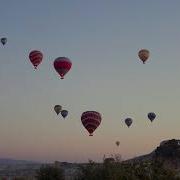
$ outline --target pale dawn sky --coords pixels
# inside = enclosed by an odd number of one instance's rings
[[[104,154],[108,155],[118,153],[125,159],[151,152],[163,140],[173,138],[180,138],[180,109],[180,80],[180,0],[156,0],[149,1],[139,0],[48,0],[33,0],[29,1],[19,0],[0,0],[0,37],[7,37],[7,45],[0,45],[0,158],[9,158],[44,161],[54,161],[85,162],[89,159],[101,161]],[[95,132],[93,137],[89,137],[88,133],[81,123],[81,113],[88,110],[95,110],[102,114],[102,123]],[[65,56],[72,60],[72,67],[63,80],[60,79],[53,66],[54,58]],[[38,70],[34,71],[33,67],[29,60],[29,51],[38,49],[44,54],[43,63],[38,66]],[[68,117],[64,121],[61,115],[57,116],[53,109],[55,104],[59,104],[69,111]],[[138,51],[143,48],[150,50],[150,57],[145,65],[138,59]],[[147,118],[147,112],[156,112],[157,117],[152,124]],[[125,117],[130,117],[134,120],[132,125],[129,129],[124,123]],[[116,140],[120,141],[120,147],[115,146]]]

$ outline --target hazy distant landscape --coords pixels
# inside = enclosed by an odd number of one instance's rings
[[[180,174],[180,140],[177,140],[174,139],[170,140],[162,141],[158,147],[149,154],[133,158],[133,159],[122,161],[120,156],[115,155],[111,157],[107,157],[103,160],[105,164],[107,161],[111,165],[119,163],[127,168],[127,165],[131,165],[131,167],[134,163],[135,166],[144,165],[140,168],[143,168],[148,165],[152,162],[157,161],[162,163],[162,167],[168,169],[172,171],[176,174],[176,178],[178,178]],[[15,177],[19,177],[27,179],[27,178],[31,179],[35,179],[36,174],[39,169],[45,164],[43,163],[34,162],[22,160],[6,159],[0,159],[0,177],[7,177],[11,178]],[[65,179],[72,179],[72,180],[77,178],[77,174],[81,171],[81,167],[97,167],[101,164],[103,165],[103,163],[98,163],[92,161],[88,163],[75,163],[65,162],[55,161],[57,162],[47,164],[46,165],[54,167],[60,167],[64,172]],[[167,177],[165,173],[163,177]],[[161,166],[158,165],[160,169]],[[116,158],[120,158],[121,159],[116,159]]]

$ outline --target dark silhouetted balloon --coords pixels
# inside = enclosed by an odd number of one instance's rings
[[[62,110],[61,113],[62,117],[65,118],[67,117],[68,113],[68,111],[66,110]]]
[[[61,112],[62,108],[63,107],[59,105],[55,105],[54,108],[54,109],[57,114],[57,115]]]
[[[7,38],[3,37],[2,39],[1,37],[1,42],[4,46],[7,42]]]
[[[141,49],[138,54],[139,57],[141,61],[145,64],[145,63],[148,59],[150,54],[148,50],[146,49]]]
[[[151,122],[156,118],[156,114],[154,112],[150,112],[149,114],[148,112],[148,117]]]
[[[131,125],[133,121],[131,118],[127,118],[126,117],[125,122],[128,127],[128,129]]]
[[[120,141],[116,141],[116,145],[119,146],[120,145]]]

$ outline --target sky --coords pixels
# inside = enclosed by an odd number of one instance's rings
[[[179,139],[180,115],[180,84],[179,80],[180,74],[180,0],[157,0],[148,1],[140,0],[68,0],[33,0],[29,1],[19,0],[14,1],[8,0],[0,0],[0,37],[7,37],[8,41],[5,46],[0,45],[0,158],[9,158],[51,162],[55,160],[73,162],[87,162],[89,158],[95,161],[102,161],[103,155],[120,154],[125,159],[152,152],[163,140],[175,138]],[[81,113],[90,110],[94,110],[100,112],[102,116],[102,122],[95,132],[93,137],[89,137],[88,133],[81,123]],[[60,79],[53,66],[54,58],[65,56],[72,60],[72,68],[66,75],[64,80]],[[29,53],[33,50],[39,50],[44,54],[43,62],[38,66],[38,70],[34,71],[33,67],[29,60]],[[145,65],[138,59],[138,51],[143,48],[150,50],[150,57]],[[59,104],[69,111],[68,117],[64,120],[61,115],[57,116],[53,109],[55,104]],[[156,112],[157,117],[152,124],[147,118],[147,112]],[[133,118],[133,125],[128,129],[124,122],[127,117]],[[121,142],[119,148],[115,144],[116,140]]]

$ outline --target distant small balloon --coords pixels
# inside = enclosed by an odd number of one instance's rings
[[[62,106],[60,105],[56,105],[55,104],[54,109],[57,114],[57,115],[61,112],[62,108]]]
[[[30,52],[29,57],[29,58],[35,69],[37,69],[37,66],[42,62],[43,56],[42,52],[41,52],[37,50],[34,50]]]
[[[127,118],[126,117],[125,122],[128,127],[128,129],[131,125],[133,121],[131,118]]]
[[[150,112],[149,114],[148,112],[148,117],[151,122],[154,122],[152,121],[156,118],[156,114],[154,112]]]
[[[144,65],[145,63],[148,59],[150,54],[148,50],[146,49],[141,49],[138,53],[138,55],[140,59],[143,63]]]
[[[116,141],[116,145],[119,146],[120,144],[120,142],[118,141]]]
[[[7,38],[3,37],[2,39],[1,37],[1,42],[4,46],[7,42]]]
[[[68,111],[66,110],[62,110],[61,113],[62,117],[65,118],[67,117],[68,113]]]

